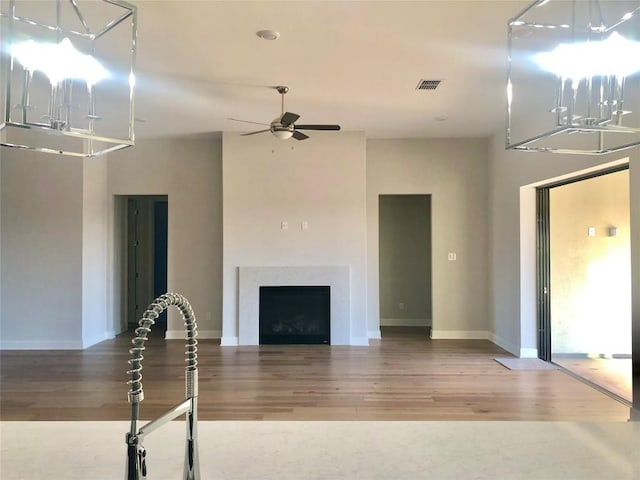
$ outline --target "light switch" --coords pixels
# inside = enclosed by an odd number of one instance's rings
[[[307,221],[302,221],[301,224],[301,229],[304,230],[308,230],[308,228],[309,226]]]
[[[595,237],[596,235],[596,228],[594,227],[588,227],[588,236],[591,237]]]
[[[281,229],[283,230],[287,230],[288,228],[288,222],[286,221],[282,221],[281,224]]]

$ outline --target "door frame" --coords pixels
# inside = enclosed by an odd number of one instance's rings
[[[430,293],[429,291],[430,304],[428,313],[430,318],[423,319],[428,323],[419,322],[420,324],[412,325],[407,318],[407,323],[403,325],[401,321],[395,317],[386,318],[386,320],[392,322],[382,326],[382,286],[380,280],[378,283],[378,306],[380,327],[386,326],[390,327],[395,326],[403,326],[417,328],[426,327],[427,336],[430,337],[433,326],[433,217],[433,193],[379,193],[377,196],[377,203],[378,227],[377,231],[378,239],[378,260],[377,264],[379,273],[382,265],[382,251],[380,243],[380,236],[383,225],[380,206],[383,197],[424,197],[428,198],[428,203],[426,213],[426,220],[428,227],[428,249],[429,267],[428,272]],[[379,279],[383,276],[378,274]]]
[[[168,212],[168,195],[157,194],[145,195],[127,194],[123,195],[115,195],[114,230],[115,237],[114,244],[116,250],[114,256],[114,292],[116,292],[114,299],[114,311],[120,311],[120,330],[125,331],[132,326],[137,324],[138,320],[148,303],[142,304],[131,294],[131,282],[136,280],[130,274],[130,265],[136,254],[132,254],[129,242],[135,239],[131,232],[132,224],[129,213],[131,201],[142,199],[147,200],[150,219],[145,228],[145,235],[149,239],[147,270],[149,274],[147,293],[154,297],[155,277],[155,238],[156,234],[154,217],[156,212],[155,206],[159,202],[166,202]],[[135,302],[139,305],[136,314],[132,314],[130,306],[131,302]],[[165,230],[166,238],[165,246],[168,242],[168,215]],[[168,265],[168,251],[164,250],[164,263]],[[166,331],[166,320],[160,324],[162,329]],[[169,270],[165,268],[167,278]]]
[[[550,283],[551,259],[550,230],[550,190],[553,188],[575,183],[626,170],[630,170],[629,163],[623,163],[599,170],[547,183],[536,187],[536,303],[537,307],[536,314],[536,323],[538,334],[538,357],[543,360],[552,363],[551,299],[553,294]],[[630,402],[606,390],[592,382],[567,371],[571,375],[612,396],[623,403],[632,406]],[[637,389],[638,373],[633,369],[632,374],[632,392]],[[632,363],[639,353],[632,349]]]

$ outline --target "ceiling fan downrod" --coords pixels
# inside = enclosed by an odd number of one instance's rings
[[[284,96],[289,90],[290,89],[286,86],[277,86],[276,89],[281,95],[281,117],[283,116],[285,112],[284,107]]]

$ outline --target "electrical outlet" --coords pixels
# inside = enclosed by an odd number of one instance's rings
[[[405,306],[406,305],[402,302],[398,303],[398,309],[400,310],[404,310]]]
[[[457,260],[457,256],[456,253],[448,253],[448,260],[451,261],[455,261]]]

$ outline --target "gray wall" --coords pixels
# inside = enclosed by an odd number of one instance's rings
[[[0,304],[1,316],[0,335],[2,348],[83,348],[82,300],[83,260],[83,175],[82,160],[1,148],[1,225],[2,240],[0,250],[1,264]]]
[[[108,229],[108,219],[111,212],[109,200],[107,194],[107,157],[99,157],[83,160],[82,165],[83,176],[82,183],[82,336],[84,346],[92,345],[114,335],[118,330],[110,317],[111,309],[109,303],[109,267],[108,262],[111,240]]]
[[[168,195],[168,223],[167,284],[168,290],[183,294],[190,301],[197,315],[199,331],[202,338],[221,336],[221,324],[222,285],[221,281],[222,249],[222,171],[221,142],[213,140],[163,140],[138,141],[135,147],[110,155],[108,165],[108,190],[111,204],[115,195]],[[184,332],[180,316],[176,309],[170,309],[168,316],[167,338],[184,338]],[[112,229],[119,220],[113,218]]]
[[[631,150],[618,155],[593,157],[533,154],[505,151],[501,133],[491,139],[367,140],[365,171],[364,136],[356,134],[340,143],[326,142],[309,164],[298,161],[301,150],[273,153],[270,144],[260,144],[229,158],[252,159],[239,169],[259,168],[275,182],[269,188],[273,210],[265,221],[277,220],[276,232],[267,237],[274,259],[280,260],[290,246],[297,264],[310,262],[305,255],[311,245],[320,246],[337,231],[350,231],[348,246],[333,245],[315,263],[355,262],[361,277],[357,279],[359,291],[355,304],[367,326],[357,325],[351,335],[375,337],[379,335],[378,198],[380,194],[432,194],[433,239],[433,318],[435,335],[465,337],[486,336],[516,354],[535,354],[535,219],[531,211],[535,183],[630,156],[632,293],[634,329],[640,332],[640,149]],[[0,331],[3,348],[80,348],[106,328],[105,336],[119,330],[121,318],[115,287],[122,281],[113,265],[120,262],[115,246],[114,194],[165,194],[169,196],[169,288],[185,293],[195,305],[202,329],[214,336],[222,331],[222,148],[219,141],[167,140],[139,141],[136,147],[110,155],[107,166],[106,221],[95,223],[85,216],[82,202],[85,198],[88,217],[99,218],[105,207],[90,182],[101,178],[99,163],[93,173],[84,170],[80,160],[2,149],[0,153]],[[107,255],[106,318],[91,314],[83,321],[82,311],[91,291],[103,292],[101,284],[83,284],[89,274],[83,263],[89,256],[88,236],[100,243],[105,223],[107,230]],[[246,228],[255,229],[262,220],[245,204]],[[309,238],[292,228],[304,215],[310,223]],[[292,227],[285,242],[278,227],[284,211]],[[289,201],[297,190],[307,189],[310,196],[301,204]],[[302,167],[310,169],[304,183],[295,183]],[[243,186],[237,179],[239,191],[258,188],[252,180]],[[169,327],[177,337],[182,334],[175,317]],[[315,238],[316,218],[321,218],[322,236]],[[447,252],[457,252],[457,262],[447,262]],[[366,212],[360,200],[366,184]],[[358,263],[366,251],[366,269]],[[324,185],[331,185],[329,200],[325,195]],[[354,162],[343,168],[339,160]],[[255,147],[263,153],[252,158]],[[250,250],[246,262],[255,261]],[[640,349],[636,332],[634,349]],[[366,215],[366,233],[361,223]],[[100,273],[98,263],[91,268]]]
[[[113,153],[107,158],[80,159],[33,153],[21,150],[2,149],[1,189],[2,223],[0,300],[2,348],[84,348],[119,333],[125,324],[121,308],[122,244],[116,236],[123,233],[117,215],[121,216],[125,210],[116,207],[115,194],[169,194],[169,288],[187,296],[197,311],[201,337],[221,336],[221,142],[158,140],[138,143],[136,147]],[[170,312],[168,337],[183,337],[183,328],[176,312]]]
[[[490,306],[489,315],[493,341],[516,355],[537,356],[535,278],[535,186],[546,183],[553,179],[575,176],[577,172],[598,170],[613,162],[630,157],[631,161],[630,170],[634,170],[634,162],[638,162],[639,150],[633,149],[614,154],[600,156],[529,153],[504,150],[504,135],[500,133],[492,137],[489,168],[489,236]],[[633,180],[630,195],[634,199]],[[631,224],[633,229],[634,217],[632,212]],[[634,248],[632,239],[632,259]]]
[[[390,325],[405,326],[431,326],[431,199],[429,195],[380,195],[379,200],[380,313],[380,326]]]
[[[631,154],[630,169],[630,220],[631,276],[632,314],[632,350],[635,354],[633,360],[633,372],[636,381],[640,374],[640,340],[640,148],[636,148]],[[633,406],[636,410],[634,419],[640,419],[638,412],[640,409],[640,381],[633,382]]]
[[[238,340],[238,267],[287,266],[350,266],[350,338],[337,339],[338,343],[367,344],[366,316],[366,270],[365,139],[363,132],[316,132],[311,140],[303,142],[284,142],[269,135],[243,137],[236,133],[223,133],[223,206],[224,264],[223,345],[235,345]],[[303,221],[308,223],[307,231],[300,228]],[[287,222],[288,229],[282,229],[282,222]]]
[[[367,145],[367,313],[370,338],[379,335],[379,249],[378,241],[379,223],[378,197],[382,194],[431,194],[432,218],[432,337],[437,338],[488,338],[487,299],[487,184],[488,142],[483,139],[445,139],[409,140],[368,140]],[[448,253],[456,253],[457,261],[447,261]]]

